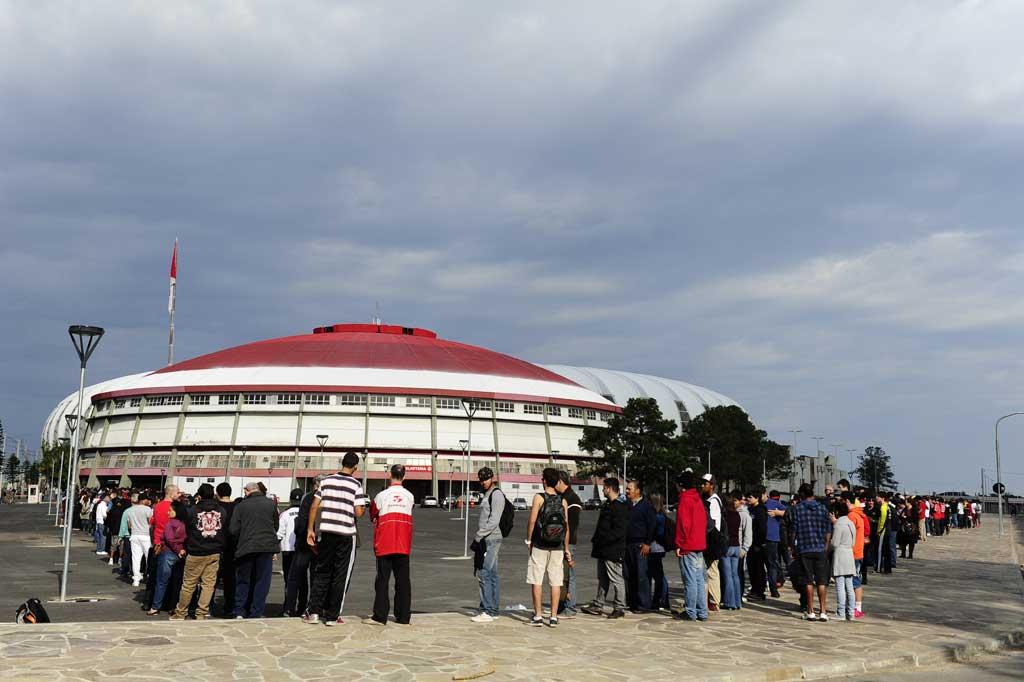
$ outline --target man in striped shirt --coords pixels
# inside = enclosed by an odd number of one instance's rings
[[[341,472],[325,478],[315,494],[310,510],[307,528],[307,544],[317,553],[318,559],[309,597],[309,606],[303,622],[313,624],[323,621],[328,626],[344,623],[341,615],[355,560],[356,546],[356,520],[364,514],[368,499],[355,475],[360,457],[352,451],[343,456]],[[315,525],[319,513],[320,521],[320,538],[316,538]]]

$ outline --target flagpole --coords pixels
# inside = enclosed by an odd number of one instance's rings
[[[170,284],[168,308],[169,318],[168,362],[168,366],[173,364],[174,334],[174,322],[176,302],[176,278],[177,260],[178,240],[175,241],[170,270]]]

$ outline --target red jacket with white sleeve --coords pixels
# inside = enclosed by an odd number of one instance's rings
[[[392,554],[411,554],[413,527],[412,515],[414,504],[414,496],[399,483],[394,483],[374,497],[370,509],[370,515],[375,524],[374,541],[374,550],[377,557]]]

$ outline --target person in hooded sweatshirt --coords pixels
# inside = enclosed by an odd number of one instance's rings
[[[300,509],[300,503],[303,497],[303,492],[301,488],[295,488],[290,493],[289,501],[290,507],[279,515],[279,526],[277,532],[281,554],[282,562],[283,586],[285,602],[283,616],[288,617],[296,614],[290,612],[288,600],[288,589],[289,577],[296,552],[296,522]]]
[[[198,502],[192,509],[186,525],[187,538],[186,543],[187,556],[185,562],[183,583],[176,609],[170,617],[171,620],[184,620],[188,614],[188,609],[197,585],[202,586],[195,611],[196,620],[208,619],[210,605],[214,594],[220,563],[220,557],[225,545],[226,519],[224,510],[217,500],[213,486],[205,482],[197,491]]]
[[[722,561],[724,582],[722,608],[726,610],[739,610],[742,604],[743,585],[738,566],[744,559],[752,543],[752,524],[750,515],[744,504],[743,494],[735,490],[729,497],[729,503],[725,512],[729,526],[729,547]]]

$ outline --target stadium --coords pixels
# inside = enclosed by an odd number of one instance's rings
[[[426,329],[374,324],[339,324],[315,328],[312,333],[254,342],[190,359],[151,372],[124,376],[86,388],[84,428],[80,428],[81,479],[115,483],[126,474],[135,486],[157,486],[168,480],[189,491],[204,482],[230,481],[236,491],[247,480],[262,480],[280,498],[321,472],[337,471],[342,454],[352,449],[363,456],[362,474],[370,492],[384,486],[389,465],[402,462],[407,468],[407,485],[419,499],[459,492],[467,471],[466,447],[472,451],[468,472],[490,465],[512,497],[539,490],[539,472],[551,463],[575,473],[577,460],[585,455],[577,446],[585,425],[601,426],[632,397],[655,397],[664,415],[682,425],[709,407],[737,404],[721,394],[679,381],[626,372],[558,365],[541,366],[483,348],[443,339]],[[76,392],[59,403],[45,422],[41,439],[52,444],[68,434],[64,416],[76,410]],[[581,492],[590,495],[591,480],[573,479]]]

